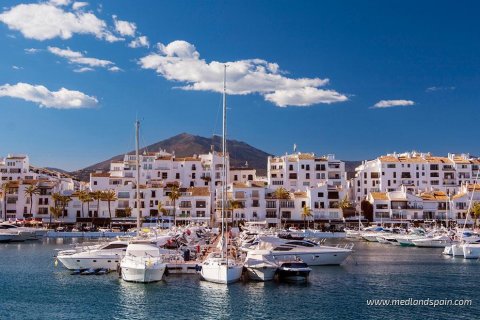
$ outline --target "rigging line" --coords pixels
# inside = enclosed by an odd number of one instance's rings
[[[472,195],[471,193],[469,204],[465,218],[461,239],[463,239],[463,234],[465,230],[467,221],[470,214],[471,208],[472,208],[473,198],[478,180],[480,172],[478,169],[476,177],[473,184]],[[467,195],[468,193],[468,183],[466,184],[467,188]]]

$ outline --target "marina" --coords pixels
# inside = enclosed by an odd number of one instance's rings
[[[55,267],[53,255],[56,250],[67,250],[75,244],[82,244],[83,239],[46,238],[39,241],[0,244],[1,267],[0,280],[3,285],[0,307],[0,318],[8,318],[12,313],[23,319],[53,318],[68,319],[138,319],[150,317],[185,318],[194,314],[198,317],[206,319],[233,319],[256,318],[265,319],[294,317],[298,319],[367,318],[387,318],[395,311],[397,319],[409,319],[423,317],[433,310],[429,308],[410,306],[371,307],[366,305],[366,299],[408,298],[421,299],[475,299],[474,289],[464,284],[480,282],[479,260],[460,259],[442,255],[442,249],[393,246],[355,240],[355,253],[340,266],[313,266],[307,284],[284,284],[276,281],[262,282],[243,281],[227,286],[201,280],[198,274],[180,275],[170,274],[162,281],[150,284],[126,283],[114,272],[99,276],[71,275],[70,271],[60,266]],[[453,311],[456,319],[473,319],[480,311],[480,306],[476,303],[461,308],[462,312],[458,313],[454,307],[439,306],[434,309],[435,315],[440,318],[451,317]],[[329,240],[327,244],[335,246],[338,240]],[[341,300],[343,308],[337,307]]]

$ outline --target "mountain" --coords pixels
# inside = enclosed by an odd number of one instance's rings
[[[182,133],[168,139],[155,143],[140,149],[140,153],[145,151],[152,152],[158,151],[162,149],[173,154],[174,151],[176,157],[183,157],[207,153],[211,150],[211,145],[217,151],[221,151],[221,137],[217,136],[209,138],[193,135],[186,133]],[[248,161],[248,167],[257,169],[257,174],[262,175],[266,175],[267,159],[270,154],[253,147],[246,143],[235,140],[227,140],[227,149],[229,153],[232,167],[243,167]],[[123,160],[124,154],[121,154],[104,161],[100,162],[79,170],[70,173],[82,181],[89,181],[89,176],[91,172],[99,171],[108,171],[110,168],[110,162]],[[129,154],[135,152],[130,150]]]
[[[345,164],[345,170],[347,174],[347,179],[349,179],[354,178],[355,174],[355,168],[361,165],[362,163],[362,161],[357,161],[343,160]]]

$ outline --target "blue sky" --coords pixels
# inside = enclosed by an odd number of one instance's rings
[[[137,116],[142,122],[142,145],[153,143],[183,132],[207,136],[221,133],[220,110],[221,64],[229,62],[229,138],[241,140],[273,154],[289,153],[296,142],[300,151],[322,154],[333,153],[339,158],[349,160],[369,159],[388,152],[414,150],[443,154],[450,152],[468,152],[478,156],[477,128],[480,75],[480,22],[476,16],[480,6],[477,2],[427,1],[106,1],[77,2],[65,0],[49,1],[8,1],[0,10],[0,155],[11,153],[28,153],[33,164],[73,170],[89,165],[134,148],[133,123]]]

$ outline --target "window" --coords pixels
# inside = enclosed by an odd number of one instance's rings
[[[396,165],[394,164],[387,164],[387,168],[396,168]]]
[[[130,192],[118,192],[118,198],[121,199],[121,198],[126,199],[130,198],[129,193]]]
[[[180,179],[180,173],[176,173],[176,177],[174,178],[179,179]]]
[[[324,193],[322,192],[318,192],[317,196],[320,198],[324,197]]]
[[[95,179],[93,182],[94,185],[97,185],[97,181]]]

